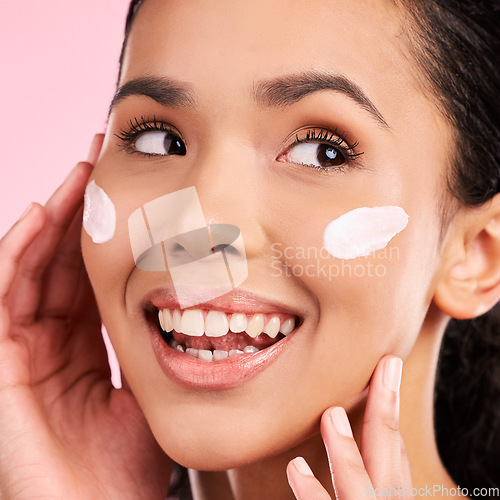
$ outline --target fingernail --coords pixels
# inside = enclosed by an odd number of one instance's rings
[[[314,476],[312,471],[307,463],[303,457],[298,457],[293,460],[294,467],[295,466],[299,473],[303,475],[310,476]]]
[[[332,424],[336,431],[340,434],[344,436],[352,438],[353,436],[350,424],[346,413],[343,407],[336,407],[331,409],[330,409],[329,413]]]
[[[385,364],[383,376],[383,381],[385,386],[390,390],[395,392],[399,391],[401,379],[402,371],[402,359],[394,357],[389,359]]]
[[[30,203],[30,204],[25,210],[19,218],[18,220],[20,220],[26,217],[33,207],[33,203]]]

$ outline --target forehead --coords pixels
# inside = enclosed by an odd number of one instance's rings
[[[186,83],[194,90],[198,103],[215,118],[249,112],[259,82],[287,75],[317,71],[346,77],[363,91],[381,114],[392,132],[393,143],[400,156],[419,154],[415,147],[426,145],[426,156],[443,173],[453,141],[450,125],[424,91],[421,84],[421,70],[409,54],[408,35],[409,17],[397,0],[237,0],[145,0],[133,25],[125,55],[120,84],[145,76],[163,76]],[[378,136],[372,135],[369,140],[383,150]]]
[[[129,41],[123,71],[122,83],[145,74],[164,74],[196,85],[198,81],[207,89],[212,85],[222,93],[251,85],[254,81],[300,71],[324,70],[346,75],[360,86],[383,106],[389,113],[395,92],[416,88],[407,59],[403,55],[401,36],[404,24],[402,13],[391,0],[369,1],[309,0],[255,0],[251,2],[234,0],[146,0],[135,21]]]

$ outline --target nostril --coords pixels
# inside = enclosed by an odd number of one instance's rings
[[[240,260],[245,257],[244,250],[240,249],[241,241],[239,228],[235,226],[227,224],[218,224],[204,227],[176,235],[162,242],[162,246],[163,252],[168,262],[168,267],[174,267],[205,258],[217,253],[221,253],[228,257]]]
[[[212,247],[212,253],[214,253],[223,251],[227,254],[230,254],[235,256],[239,256],[242,254],[241,253],[237,248],[230,244],[225,243],[221,243],[216,245]]]
[[[171,249],[172,253],[183,252],[187,251],[186,250],[184,246],[176,242],[175,242]]]
[[[238,227],[230,224],[211,224],[209,227],[211,246],[212,253],[220,252],[223,251],[224,253],[233,255],[238,257],[242,256],[242,251],[238,248],[240,235],[240,231]]]
[[[230,246],[232,249],[231,245],[228,244],[230,243],[219,243],[219,244],[212,247],[212,253],[218,252],[222,252],[222,250],[226,250],[227,251]]]
[[[219,244],[212,247],[212,253],[214,253],[225,250],[231,245],[228,244]]]

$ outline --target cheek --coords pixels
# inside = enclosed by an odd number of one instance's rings
[[[115,293],[125,286],[127,277],[134,266],[133,256],[131,251],[127,225],[128,207],[124,207],[119,196],[112,192],[103,189],[93,179],[86,188],[83,224],[81,240],[82,252],[86,268],[94,290],[104,323],[106,324],[106,311],[112,310],[123,297],[123,292]]]
[[[348,260],[368,256],[374,252],[385,248],[392,238],[406,227],[408,223],[408,216],[402,207],[392,206],[383,207],[364,207],[353,210],[330,222],[325,229],[323,235],[324,246],[330,255],[336,258]]]
[[[114,204],[104,190],[96,184],[94,180],[87,185],[84,198],[83,227],[86,232],[91,238],[94,243],[101,244],[111,240],[114,235],[116,227],[116,210]]]
[[[421,218],[409,219],[404,210],[398,207],[357,208],[332,221],[319,224],[307,234],[295,237],[302,244],[290,246],[275,243],[273,265],[276,275],[283,274],[301,281],[315,295],[320,313],[314,338],[311,342],[317,358],[322,359],[325,353],[351,353],[345,368],[352,373],[353,362],[359,357],[359,365],[366,365],[366,359],[372,359],[374,365],[384,353],[393,353],[406,357],[410,351],[421,327],[430,301],[429,293],[433,271],[432,263],[435,259],[436,235],[427,229],[432,226]],[[326,380],[330,378],[331,371],[325,361],[323,373]],[[313,234],[325,229],[324,234]],[[323,235],[325,244],[320,244]],[[339,359],[340,365],[346,360]]]
[[[129,247],[127,234],[120,226],[119,221],[114,237],[109,241],[103,244],[96,245],[86,233],[82,232],[81,244],[84,261],[99,307],[103,322],[107,327],[107,315],[118,307],[124,307],[123,292],[126,281],[126,277],[132,268],[134,263]]]

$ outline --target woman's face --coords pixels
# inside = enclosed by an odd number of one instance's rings
[[[120,361],[123,374],[139,402],[159,443],[172,458],[187,466],[202,469],[230,468],[280,453],[316,433],[320,414],[331,404],[352,407],[363,394],[373,370],[382,355],[390,353],[407,358],[417,337],[432,297],[441,216],[437,200],[443,197],[448,134],[440,115],[419,89],[417,69],[406,55],[403,18],[392,2],[257,0],[181,1],[147,0],[138,14],[129,40],[120,85],[147,77],[114,101],[103,149],[92,178],[108,194],[116,209],[116,230],[112,239],[98,245],[84,232],[82,238],[84,257],[104,321]],[[161,339],[156,308],[180,309],[175,297],[171,273],[146,271],[136,267],[131,248],[128,220],[132,213],[151,200],[194,186],[207,223],[237,225],[243,238],[249,277],[229,294],[190,308],[231,314],[241,312],[250,320],[254,314],[264,313],[264,319],[296,317],[297,328],[285,338],[258,337],[275,345],[259,352],[210,363],[172,349]],[[409,225],[382,250],[364,258],[338,260],[323,251],[323,231],[330,221],[358,207],[400,206],[409,214]],[[232,343],[244,339],[245,332],[232,335]],[[198,345],[191,335],[185,345]]]

